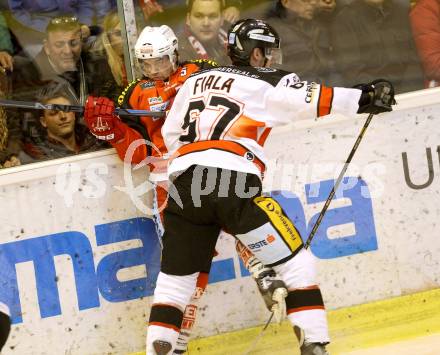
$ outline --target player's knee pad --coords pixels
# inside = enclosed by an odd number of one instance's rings
[[[5,344],[10,332],[11,324],[10,317],[6,314],[0,311],[0,352]]]
[[[180,276],[174,275],[170,275],[160,272],[157,279],[154,295],[154,304],[172,304],[184,310],[196,288],[197,280],[199,276],[198,272],[190,275]]]
[[[303,248],[303,243],[300,234],[290,219],[284,213],[278,202],[271,197],[259,196],[252,200],[257,209],[254,217],[261,221],[260,226],[246,233],[235,235],[264,265],[271,267],[282,264],[297,254]]]
[[[288,289],[304,288],[310,286],[316,285],[317,281],[316,264],[316,259],[309,250],[302,248],[294,257],[279,265],[273,267],[273,268],[286,285]]]

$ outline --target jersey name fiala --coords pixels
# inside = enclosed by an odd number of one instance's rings
[[[202,94],[206,90],[212,89],[215,90],[225,90],[229,93],[231,89],[232,85],[235,80],[234,78],[226,77],[226,78],[219,75],[210,75],[208,76],[204,76],[197,79],[195,81],[193,89],[193,95],[196,95],[198,93]]]

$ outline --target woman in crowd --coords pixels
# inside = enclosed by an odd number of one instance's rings
[[[96,83],[92,83],[91,87],[94,95],[104,96],[109,97],[115,100],[124,87],[128,85],[126,73],[124,64],[123,43],[121,35],[121,24],[117,12],[114,11],[107,14],[103,22],[103,31],[89,51],[90,57],[89,65],[91,65],[94,73],[99,73],[100,75],[95,77],[101,79]]]

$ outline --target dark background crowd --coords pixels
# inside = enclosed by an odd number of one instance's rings
[[[392,81],[398,94],[440,85],[440,0],[312,0],[134,0],[138,32],[146,25],[155,26],[168,23],[179,37],[179,61],[201,58],[213,59],[221,65],[230,65],[225,48],[227,30],[232,23],[241,18],[253,17],[267,20],[280,33],[283,58],[281,68],[298,74],[302,80],[319,82],[329,86],[351,86],[380,78]],[[0,99],[62,104],[83,105],[88,95],[105,96],[115,100],[128,83],[124,55],[125,33],[115,0],[40,0],[0,0]],[[0,169],[27,163],[64,157],[108,147],[89,134],[80,115],[71,112],[26,110],[15,108],[5,108],[0,105]]]

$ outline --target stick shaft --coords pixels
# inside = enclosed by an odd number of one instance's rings
[[[61,111],[83,113],[84,111],[84,107],[79,105],[70,105],[48,104],[44,104],[37,102],[18,101],[10,100],[0,99],[0,106],[6,107],[21,108],[27,109],[48,110],[57,110]],[[165,112],[161,111],[157,112],[155,111],[139,110],[116,108],[115,113],[116,115],[129,116],[140,116],[161,117],[165,117]]]
[[[261,338],[264,334],[270,323],[274,315],[274,312],[271,312],[271,314],[269,318],[266,322],[263,328],[254,340],[250,347],[249,348],[244,355],[249,355],[255,348]]]
[[[305,244],[305,249],[309,248],[310,245],[313,238],[316,233],[327,210],[343,178],[354,155],[357,150],[364,135],[373,117],[373,114],[369,114],[369,115],[361,130],[353,147],[349,154],[349,155],[329,195],[309,235]]]

